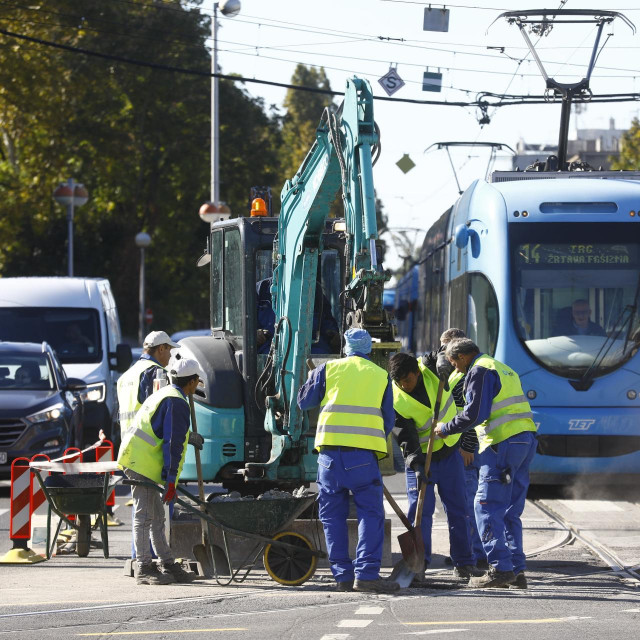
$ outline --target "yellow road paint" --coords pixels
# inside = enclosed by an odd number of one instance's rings
[[[109,636],[132,635],[172,634],[183,633],[219,632],[234,631],[248,631],[248,628],[204,628],[200,629],[176,630],[165,629],[163,630],[135,631],[108,632],[96,633],[75,634],[78,636],[86,637],[93,636]]]
[[[465,625],[498,624],[538,624],[559,623],[578,620],[579,619],[588,619],[588,618],[573,616],[572,617],[560,618],[532,619],[495,620],[476,620],[454,621],[436,621],[414,622],[404,622],[403,624],[408,626],[429,625],[435,626],[440,625]]]

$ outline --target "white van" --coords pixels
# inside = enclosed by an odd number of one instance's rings
[[[104,430],[108,437],[117,435],[117,430],[111,428],[117,419],[116,379],[131,363],[131,348],[121,342],[121,331],[117,309],[108,280],[99,278],[55,277],[23,277],[19,278],[0,278],[0,340],[18,342],[48,342],[56,352],[68,376],[85,380],[87,389],[81,392],[84,402],[84,438],[87,443],[95,442],[100,428]]]

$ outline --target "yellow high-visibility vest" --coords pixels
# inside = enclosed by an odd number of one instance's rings
[[[325,394],[321,403],[321,408],[316,431],[315,448],[325,445],[344,446],[373,450],[380,459],[388,455],[381,406],[384,393],[388,384],[388,375],[386,371],[369,360],[356,356],[341,359],[328,361],[325,366]]]
[[[137,361],[124,373],[119,378],[117,384],[117,392],[119,408],[119,417],[121,432],[122,436],[131,427],[136,414],[142,405],[138,400],[138,394],[141,378],[145,370],[154,367],[159,367],[160,365],[152,360],[144,358]]]

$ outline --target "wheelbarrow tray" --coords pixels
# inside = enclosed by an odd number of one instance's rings
[[[311,506],[315,499],[315,494],[298,498],[294,497],[269,500],[245,500],[208,502],[206,508],[208,514],[221,526],[227,529],[254,534],[270,538],[278,532],[288,528],[298,516]]]
[[[57,510],[69,514],[93,514],[101,512],[105,509],[105,475],[100,473],[83,473],[79,474],[54,474],[44,478],[44,485],[49,498]],[[118,482],[118,477],[109,477],[107,495]]]

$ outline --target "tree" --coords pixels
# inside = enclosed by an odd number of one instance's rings
[[[169,330],[208,324],[209,292],[207,269],[196,270],[195,263],[203,248],[207,229],[196,214],[201,203],[209,198],[210,170],[210,78],[202,77],[95,58],[0,36],[0,233],[0,273],[4,275],[66,275],[66,238],[65,211],[51,200],[56,183],[71,176],[86,184],[91,200],[77,212],[75,224],[75,273],[84,276],[103,276],[111,279],[125,333],[134,334],[137,327],[138,251],[132,238],[143,229],[152,235],[152,246],[147,252],[148,294],[158,328]],[[209,19],[190,4],[136,2],[82,3],[81,10],[73,0],[47,0],[32,8],[9,4],[3,11],[4,29],[74,47],[208,73],[211,61],[205,45],[210,32]],[[250,186],[270,182],[278,172],[279,119],[272,113],[265,113],[264,104],[231,81],[220,82],[221,195],[238,214],[247,209]]]
[[[620,154],[618,158],[612,157],[610,158],[612,170],[640,170],[640,120],[635,117],[629,130],[623,134],[620,147]]]

